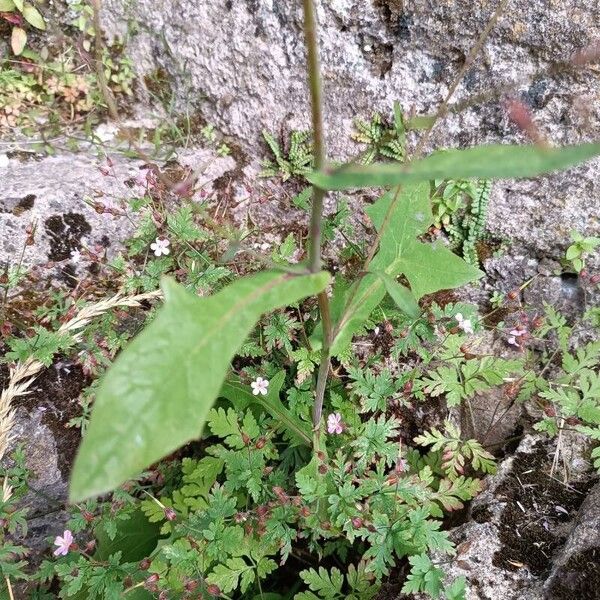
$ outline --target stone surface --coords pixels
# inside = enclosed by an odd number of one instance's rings
[[[104,26],[109,35],[125,35],[129,19],[137,24],[137,34],[129,38],[129,52],[148,81],[161,72],[183,111],[196,112],[238,141],[255,156],[266,151],[259,135],[263,128],[286,138],[290,129],[309,126],[302,24],[301,3],[270,0],[210,1],[167,0],[159,6],[150,0],[140,0],[132,4],[119,0],[105,1]],[[448,0],[439,3],[428,0],[333,0],[318,3],[329,147],[333,157],[355,156],[359,148],[349,139],[353,118],[378,110],[389,115],[393,101],[398,99],[406,111],[435,112],[497,4],[486,1]],[[600,72],[594,68],[569,69],[551,74],[551,68],[600,36],[600,7],[595,0],[581,0],[575,3],[511,0],[504,14],[456,91],[454,101],[461,101],[511,85],[510,93],[528,103],[541,130],[555,144],[573,143],[596,137],[600,122],[599,106]],[[569,230],[576,229],[589,235],[600,231],[600,164],[597,160],[566,173],[527,182],[503,182],[493,186],[488,227],[495,236],[508,238],[528,254],[561,258],[568,243]],[[432,139],[434,147],[463,146],[481,142],[526,140],[508,120],[497,93],[492,99],[447,117],[436,129]]]
[[[97,244],[107,247],[111,252],[133,229],[127,219],[98,214],[89,203],[96,201],[117,206],[120,199],[131,195],[131,191],[122,182],[137,175],[139,164],[126,160],[115,160],[112,169],[108,169],[106,162],[85,154],[60,154],[55,156],[30,158],[26,160],[11,158],[7,167],[0,171],[2,182],[0,190],[0,228],[2,235],[0,242],[0,262],[16,263],[24,250],[23,263],[28,265],[45,263],[50,260],[67,264],[73,251],[85,245],[92,248]],[[33,224],[36,226],[35,245],[24,246],[28,235],[26,229]],[[107,169],[110,174],[104,175],[99,168]]]
[[[90,153],[81,152],[42,157],[35,155],[25,160],[18,157],[10,158],[7,165],[0,169],[1,184],[0,191],[0,263],[17,264],[23,252],[23,265],[28,266],[54,261],[63,268],[70,264],[76,268],[77,264],[72,259],[72,253],[84,247],[94,249],[95,245],[106,248],[109,255],[114,255],[134,229],[134,220],[126,206],[127,199],[143,193],[143,188],[133,183],[140,175],[143,162],[129,159],[118,153],[110,154],[110,166],[106,160],[98,160]],[[198,148],[182,150],[176,158],[181,166],[200,170],[199,182],[208,192],[214,181],[236,167],[233,158],[220,158],[210,150]],[[98,213],[92,205],[96,202],[127,214],[121,217]],[[35,225],[35,244],[28,246],[24,245],[28,237],[27,229]]]

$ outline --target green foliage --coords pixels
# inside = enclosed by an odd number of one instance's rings
[[[41,361],[45,366],[49,366],[57,353],[68,350],[73,346],[74,342],[73,338],[65,333],[52,332],[41,326],[35,325],[31,336],[26,338],[14,337],[8,338],[7,343],[10,351],[5,354],[5,360],[10,361],[18,361],[22,362],[30,358]]]
[[[590,143],[553,149],[540,148],[536,146],[492,145],[450,150],[435,153],[425,158],[399,166],[392,164],[376,164],[368,166],[355,165],[342,167],[331,173],[312,173],[307,178],[309,182],[324,189],[333,190],[413,184],[425,181],[451,179],[493,179],[526,178],[554,171],[565,169],[594,157],[600,154],[600,144]]]
[[[596,237],[585,237],[576,231],[571,231],[571,238],[573,242],[567,249],[565,257],[566,261],[572,266],[575,272],[579,273],[584,269],[586,256],[594,250],[600,243],[600,238]]]
[[[449,234],[453,247],[460,252],[465,260],[471,264],[477,265],[479,261],[476,248],[477,242],[485,238],[485,231],[491,182],[486,180],[481,180],[476,184],[469,181],[457,180],[451,180],[446,182],[436,183],[436,192],[432,199],[433,210],[437,228],[444,227]]]
[[[400,191],[389,192],[368,208],[367,212],[378,231],[380,237],[379,250],[372,260],[369,268],[371,272],[366,274],[349,290],[342,288],[335,289],[333,302],[345,306],[335,326],[336,333],[332,346],[332,353],[337,354],[345,348],[354,334],[384,298],[387,288],[391,289],[393,295],[403,308],[414,315],[417,311],[416,300],[428,293],[461,285],[479,277],[481,273],[439,244],[429,245],[416,240],[417,236],[427,231],[432,221],[429,197],[429,185],[422,184],[415,186],[406,186]],[[390,288],[389,279],[394,279],[402,273],[410,283],[413,300],[407,293],[406,288]],[[384,273],[383,279],[374,273]]]
[[[429,371],[415,381],[415,391],[420,398],[425,394],[435,397],[444,395],[448,406],[455,406],[481,392],[502,384],[506,378],[523,372],[523,361],[503,359],[493,356],[484,356],[480,358],[467,359],[460,350],[463,338],[459,336],[450,336],[444,342],[445,351],[441,354],[442,361],[437,361],[438,366],[434,363]]]
[[[303,177],[307,175],[311,172],[313,160],[312,149],[309,142],[310,137],[310,133],[305,131],[292,131],[290,135],[289,148],[287,153],[282,149],[274,137],[265,130],[262,134],[274,157],[274,161],[268,160],[263,161],[263,170],[260,176],[267,177],[281,177],[282,181],[286,181],[293,177]]]
[[[16,13],[22,17],[23,24],[28,24],[39,30],[46,30],[46,23],[42,15],[39,11],[33,4],[19,0],[0,0],[0,17],[5,19],[9,23],[14,23],[7,17],[12,13]],[[14,54],[18,56],[22,54],[25,48],[27,41],[27,33],[25,29],[19,25],[13,25],[11,33],[11,48]],[[4,17],[1,13],[7,13]]]
[[[459,430],[449,421],[445,421],[443,433],[435,428],[415,438],[416,443],[423,446],[430,446],[432,451],[437,453],[442,458],[441,469],[453,481],[465,472],[465,460],[470,462],[472,469],[485,473],[495,473],[496,468],[494,457],[482,447],[478,440],[462,440]]]
[[[404,161],[406,153],[406,132],[403,114],[400,105],[396,102],[394,106],[394,125],[389,125],[380,113],[374,113],[369,123],[357,118],[354,123],[355,129],[352,137],[355,141],[368,145],[361,158],[362,164],[367,165],[380,157],[387,158],[400,162]]]
[[[160,458],[201,434],[206,416],[219,392],[231,359],[262,313],[290,303],[323,289],[328,281],[328,275],[295,276],[267,272],[242,279],[210,298],[198,298],[188,294],[173,282],[166,280],[164,284],[166,304],[152,324],[128,346],[105,379],[95,403],[89,428],[76,460],[71,481],[71,497],[78,500],[107,491],[120,484]]]

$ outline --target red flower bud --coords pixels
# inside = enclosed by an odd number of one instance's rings
[[[407,380],[404,384],[403,388],[403,392],[406,394],[410,394],[412,392],[413,386],[413,380]]]
[[[266,443],[266,439],[263,437],[262,437],[258,439],[255,445],[256,449],[260,449],[259,450],[265,447]]]
[[[543,410],[546,415],[550,417],[555,417],[557,413],[554,407],[550,405],[545,405],[547,406],[544,406]]]
[[[363,525],[363,520],[359,517],[354,517],[351,522],[354,528],[358,529],[362,527]]]
[[[147,558],[144,558],[143,560],[139,562],[138,566],[140,570],[148,570],[151,564],[151,560]]]
[[[595,285],[599,283],[600,283],[600,274],[594,274],[594,275],[590,277],[590,284]]]
[[[246,433],[242,433],[242,440],[245,446],[246,446],[250,445],[251,441],[251,439]]]
[[[520,292],[519,290],[512,290],[507,294],[507,298],[512,301],[516,300],[519,296]]]
[[[328,469],[327,465],[323,464],[322,464],[318,466],[318,471],[321,475],[325,475],[328,471]]]
[[[177,514],[175,510],[173,508],[169,507],[165,507],[164,511],[164,515],[167,520],[169,521],[173,521],[177,519]]]
[[[207,587],[207,591],[210,595],[215,596],[219,596],[221,595],[221,591],[219,587],[213,584],[212,584]]]

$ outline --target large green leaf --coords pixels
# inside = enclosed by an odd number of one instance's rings
[[[398,307],[412,318],[417,318],[420,313],[420,309],[413,292],[393,279],[384,272],[375,272],[381,279],[385,287],[386,291]]]
[[[122,555],[121,559],[123,563],[138,561],[150,555],[156,547],[160,534],[160,523],[151,523],[139,508],[131,514],[129,519],[118,522],[116,534],[112,541],[101,523],[96,527],[95,532],[97,543],[97,548],[94,558],[100,561],[106,561],[110,555],[120,551]]]
[[[298,276],[274,272],[265,272],[240,279],[212,297],[198,298],[171,280],[165,278],[163,285],[166,302],[153,322],[129,345],[109,370],[102,383],[93,409],[91,421],[75,462],[71,483],[70,498],[75,501],[107,492],[187,442],[197,438],[201,435],[207,414],[216,399],[233,356],[262,314],[320,292],[326,287],[330,278],[328,273]]]
[[[329,173],[314,172],[308,175],[307,179],[313,184],[323,189],[336,190],[365,187],[380,187],[434,180],[479,178],[490,179],[509,179],[533,177],[545,173],[565,169],[596,156],[600,155],[600,143],[590,143],[553,149],[546,149],[535,146],[503,145],[490,145],[436,152],[425,158],[405,164],[399,165],[395,163],[378,163],[366,166],[355,164],[344,166]]]
[[[402,272],[398,258],[403,255],[407,246],[416,243],[416,237],[426,231],[433,221],[429,196],[429,183],[422,183],[417,185],[405,186],[401,191],[394,190],[383,195],[377,202],[365,210],[380,233],[379,251],[372,260],[369,268],[372,272],[365,274],[350,292],[344,292],[350,299],[336,325],[337,334],[332,344],[332,352],[335,356],[346,347],[355,333],[383,299],[386,293],[386,288],[381,276],[375,273],[382,273],[393,280]]]
[[[345,349],[354,334],[383,299],[387,291],[400,308],[413,318],[419,315],[417,300],[426,294],[440,290],[458,287],[479,278],[483,273],[440,244],[429,245],[418,241],[417,237],[427,231],[433,220],[431,211],[429,182],[405,186],[400,193],[394,190],[385,194],[366,211],[380,234],[379,250],[369,265],[369,270],[347,295],[349,299],[341,317],[336,324],[336,335],[332,345],[332,352],[335,356]],[[401,273],[407,278],[411,286],[410,291],[395,281]]]
[[[0,0],[0,12],[8,12],[12,11],[15,7],[15,3],[11,0]]]
[[[441,243],[427,244],[415,241],[398,257],[397,263],[398,267],[408,280],[414,297],[418,299],[425,295],[443,289],[455,288],[480,278],[484,273],[455,254]]]

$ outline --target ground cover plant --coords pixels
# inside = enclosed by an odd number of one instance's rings
[[[27,549],[15,541],[27,530],[27,516],[20,504],[31,484],[21,447],[1,473],[3,484],[0,500],[2,595],[12,599],[21,581],[35,598],[243,598],[317,600],[374,598],[393,569],[403,572],[402,593],[457,600],[466,598],[466,579],[445,580],[441,556],[456,553],[443,521],[482,491],[482,478],[496,471],[495,457],[482,439],[464,437],[449,409],[471,410],[470,400],[483,391],[499,387],[519,403],[534,399],[542,413],[536,429],[557,437],[569,426],[600,441],[600,345],[594,341],[574,350],[570,325],[551,307],[530,321],[512,297],[498,298],[489,315],[479,316],[477,308],[447,293],[481,278],[477,245],[484,237],[488,194],[496,179],[528,177],[568,167],[600,154],[600,143],[550,149],[545,144],[484,146],[424,153],[424,145],[408,148],[402,108],[395,104],[393,123],[376,114],[370,122],[356,121],[356,140],[367,147],[355,162],[328,164],[325,145],[317,28],[312,0],[304,0],[303,9],[312,115],[311,132],[293,132],[287,149],[266,131],[262,133],[274,159],[265,163],[263,176],[296,181],[300,190],[293,203],[310,214],[306,241],[290,233],[270,257],[254,256],[242,265],[236,259],[249,232],[233,231],[212,219],[207,206],[189,201],[191,173],[179,173],[176,180],[150,165],[139,174],[136,198],[111,209],[94,200],[97,212],[130,211],[138,217],[136,230],[122,255],[111,261],[85,248],[98,264],[98,277],[119,282],[112,298],[96,301],[61,294],[36,310],[39,321],[22,333],[7,329],[5,361],[13,367],[11,396],[24,393],[28,380],[57,356],[77,352],[87,375],[95,378],[72,425],[84,435],[70,481],[71,520],[52,542],[54,556],[32,570],[26,562]],[[379,196],[365,208],[372,234],[350,245],[336,271],[323,268],[323,247],[338,233],[353,236],[342,201],[334,216],[324,217],[323,204],[329,191],[376,188]],[[598,242],[575,231],[565,259],[579,273]],[[476,338],[490,328],[504,336],[511,358],[477,351]],[[419,406],[443,398],[443,418],[424,424],[415,415]],[[17,267],[1,279],[6,297],[28,274]],[[500,307],[522,320],[485,322]],[[362,356],[354,343],[370,335],[376,350]],[[143,331],[125,326],[136,310],[143,312]],[[599,326],[597,310],[585,314],[592,327]],[[441,228],[449,235],[450,245],[435,236]],[[544,345],[541,352],[529,347],[534,340]],[[549,376],[547,365],[560,363]],[[597,448],[591,458],[600,466]]]

